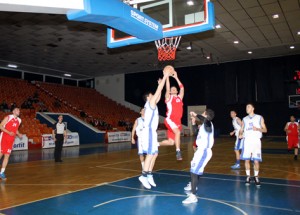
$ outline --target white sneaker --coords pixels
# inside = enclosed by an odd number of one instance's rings
[[[185,188],[184,186],[184,190],[187,191],[191,191],[192,189],[191,182],[189,182]],[[198,190],[198,187],[196,187],[196,190]]]
[[[151,185],[149,183],[147,179],[147,177],[141,176],[140,175],[139,180],[146,189],[151,189]]]
[[[184,190],[187,191],[191,191],[192,187],[191,189],[191,182],[189,182],[185,188],[184,186]]]
[[[183,204],[190,204],[198,202],[198,200],[196,196],[197,195],[191,194],[187,196],[189,197],[182,201]]]
[[[153,175],[147,175],[147,179],[150,185],[154,187],[156,187],[156,183],[154,182]]]

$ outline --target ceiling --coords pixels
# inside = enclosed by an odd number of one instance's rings
[[[20,70],[61,76],[65,73],[72,73],[72,78],[81,79],[113,74],[138,72],[156,70],[162,65],[157,62],[157,53],[154,42],[115,49],[107,49],[106,44],[106,26],[89,23],[84,23],[68,21],[65,15],[40,14],[7,12],[0,12],[0,67],[6,67],[8,63],[14,63],[18,65]],[[221,25],[220,29],[187,36],[183,38],[174,63],[176,67],[190,66],[241,60],[271,57],[276,56],[300,54],[300,36],[296,33],[300,31],[300,0],[212,0],[215,7],[216,23]],[[192,41],[192,50],[186,50],[190,43]],[[275,14],[279,14],[278,20],[271,17]],[[240,43],[234,44],[235,39]],[[212,57],[208,60],[206,56]],[[294,49],[289,48],[294,45]],[[252,54],[247,53],[252,50]]]

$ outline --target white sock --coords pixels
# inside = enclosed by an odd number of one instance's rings
[[[1,168],[1,174],[5,172],[5,168]]]
[[[250,176],[250,170],[246,170],[246,175],[249,176]]]
[[[181,148],[177,149],[176,148],[176,152],[181,150],[179,149]]]
[[[255,170],[254,172],[254,176],[257,177],[259,173],[260,172]]]
[[[144,169],[144,162],[141,162],[142,170]]]

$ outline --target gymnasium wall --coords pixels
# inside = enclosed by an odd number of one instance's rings
[[[215,110],[216,114],[214,122],[216,128],[220,129],[221,134],[227,134],[232,130],[231,119],[228,112],[232,109],[235,109],[240,117],[246,116],[245,108],[246,102],[251,102],[255,104],[257,113],[264,116],[268,130],[268,135],[284,135],[283,128],[285,124],[289,119],[289,115],[293,114],[300,118],[298,109],[288,109],[288,95],[295,94],[296,82],[291,82],[296,70],[300,70],[300,55],[280,57],[266,59],[260,59],[209,65],[199,66],[184,68],[177,68],[178,74],[185,87],[185,92],[184,104],[185,102],[183,123],[186,124],[187,120],[187,114],[186,107],[189,105],[207,105],[208,108]],[[129,102],[140,106],[144,104],[142,97],[143,93],[149,90],[153,92],[157,86],[156,80],[163,75],[161,71],[152,71],[125,75],[125,100]],[[166,110],[163,99],[158,103],[160,114],[164,114]],[[171,85],[176,83],[172,80]]]

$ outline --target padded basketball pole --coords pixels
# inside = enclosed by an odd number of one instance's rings
[[[161,39],[163,36],[162,30],[163,30],[162,24],[140,11],[127,5],[119,0],[84,0],[84,10],[78,11],[71,11],[67,13],[68,20],[96,23],[108,25],[112,28],[117,29],[131,35],[143,40],[154,40]]]

